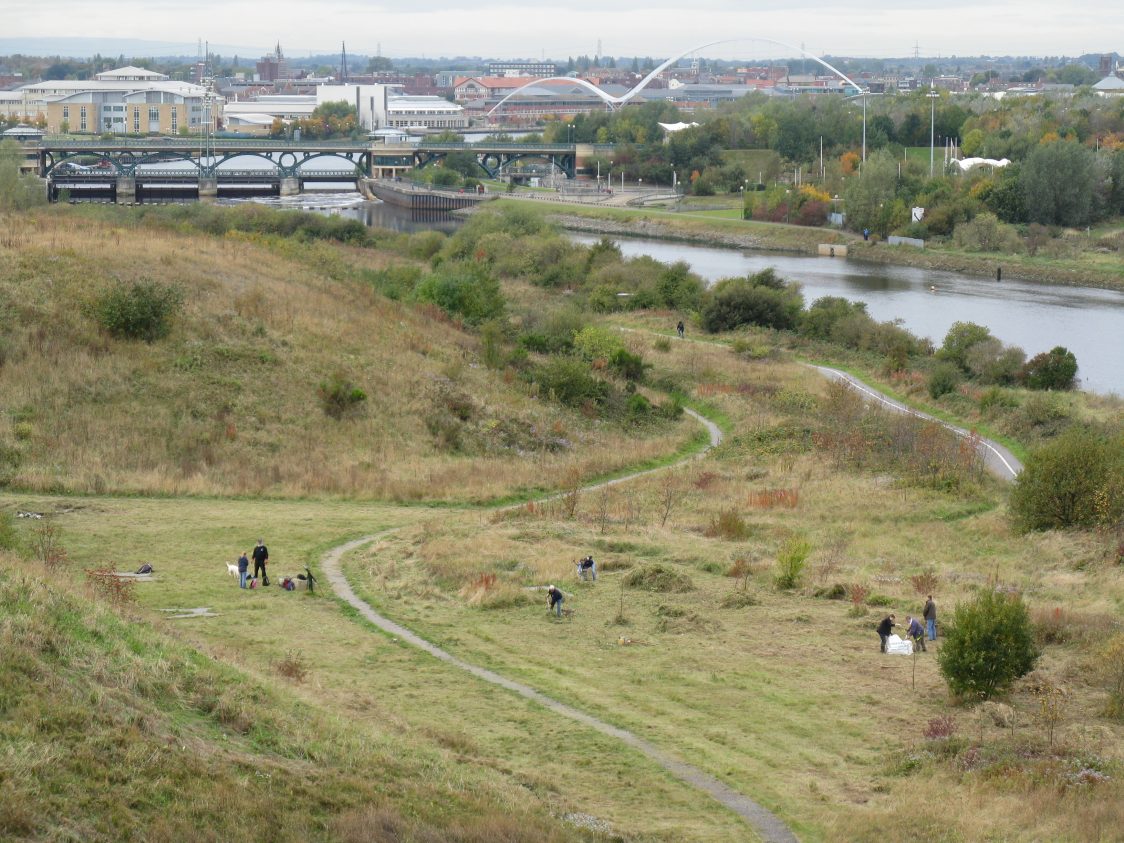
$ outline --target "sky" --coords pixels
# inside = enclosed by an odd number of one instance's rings
[[[883,57],[920,56],[1029,55],[1052,56],[1124,51],[1124,0],[1088,0],[1072,4],[1049,0],[871,0],[855,6],[818,0],[648,0],[643,5],[612,0],[571,0],[567,4],[514,3],[503,0],[434,0],[420,5],[382,0],[15,0],[0,0],[0,34],[6,40],[17,37],[100,37],[236,45],[262,50],[279,42],[288,55],[338,52],[344,40],[350,53],[395,57],[476,55],[499,58],[555,58],[597,54],[619,56],[668,56],[723,38],[746,39],[700,51],[700,58],[782,58],[795,54],[751,38],[766,38],[799,47],[818,55]]]

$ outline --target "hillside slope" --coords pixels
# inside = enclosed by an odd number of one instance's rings
[[[37,575],[12,558],[0,555],[0,768],[0,840],[194,841],[552,841],[594,839],[591,835],[557,823],[528,793],[484,769],[448,760],[437,748],[334,720],[323,710],[298,701],[279,685],[267,685],[160,634],[144,623],[122,619],[91,600]]]
[[[521,489],[558,487],[568,474],[599,474],[674,451],[695,429],[689,420],[641,436],[538,400],[516,379],[489,370],[479,363],[479,341],[436,312],[389,301],[361,280],[361,271],[406,260],[375,250],[233,233],[220,236],[163,229],[124,216],[102,219],[65,207],[3,220],[0,247],[0,405],[8,410],[0,420],[0,482],[38,491],[296,496],[325,495],[390,499],[490,499]],[[144,280],[175,286],[184,298],[168,337],[151,343],[111,338],[91,312],[106,290]],[[332,419],[321,406],[321,389],[334,381],[367,394],[355,413]],[[442,439],[442,423],[452,411],[473,427],[470,444]]]

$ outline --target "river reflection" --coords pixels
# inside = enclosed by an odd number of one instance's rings
[[[1124,292],[985,278],[917,268],[868,264],[852,260],[767,254],[642,239],[613,238],[627,257],[647,255],[664,262],[684,260],[707,281],[750,274],[772,266],[781,276],[801,283],[807,304],[828,294],[866,303],[869,314],[880,321],[896,320],[913,333],[930,338],[939,345],[954,321],[970,321],[986,326],[1000,340],[1023,348],[1030,356],[1062,344],[1077,356],[1082,388],[1099,393],[1124,394]],[[575,235],[577,242],[596,243],[597,236]]]

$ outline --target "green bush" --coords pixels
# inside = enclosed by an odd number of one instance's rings
[[[1038,390],[1067,390],[1072,389],[1077,374],[1078,366],[1075,355],[1064,347],[1058,346],[1048,352],[1040,353],[1027,362],[1020,372],[1020,378],[1028,388]]]
[[[19,546],[19,538],[15,528],[14,518],[10,512],[0,511],[0,550],[16,550]]]
[[[323,410],[329,417],[339,420],[345,416],[355,412],[367,397],[364,391],[354,384],[345,376],[341,373],[334,373],[330,379],[319,384],[318,395]]]
[[[803,298],[797,287],[788,285],[770,269],[746,278],[727,279],[718,283],[713,289],[702,311],[701,318],[703,328],[712,334],[744,325],[754,325],[779,329],[790,329],[795,327],[803,308]]]
[[[183,295],[178,287],[150,280],[142,280],[130,283],[119,282],[98,296],[92,304],[92,314],[100,326],[116,338],[153,342],[166,336],[170,331],[174,317],[182,305]]]
[[[944,395],[955,391],[961,380],[960,371],[957,366],[951,363],[939,363],[934,368],[929,378],[928,385],[928,392],[932,398],[937,399]]]
[[[1030,454],[1012,489],[1009,506],[1016,528],[1025,531],[1114,524],[1124,515],[1124,437],[1118,435],[1112,438],[1087,428],[1073,427],[1055,439],[1041,446]]]
[[[953,694],[969,699],[985,700],[1007,689],[1014,681],[1034,668],[1039,654],[1034,642],[1032,626],[1027,609],[1020,596],[988,590],[980,593],[973,601],[957,605],[951,620],[943,628],[944,642],[938,654],[939,668]]]
[[[812,548],[808,541],[797,538],[791,538],[784,543],[778,553],[776,584],[778,588],[785,590],[795,588],[799,583]]]
[[[482,268],[472,264],[456,262],[443,264],[438,270],[420,281],[414,291],[415,300],[434,303],[451,316],[459,316],[472,325],[502,316],[506,305],[499,283]]]
[[[567,406],[577,407],[587,402],[600,405],[609,397],[609,385],[592,374],[587,364],[580,359],[569,357],[557,357],[533,368],[530,373],[531,380],[537,384],[542,393]]]

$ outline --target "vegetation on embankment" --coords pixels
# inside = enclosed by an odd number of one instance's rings
[[[562,486],[566,477],[606,474],[674,452],[697,433],[694,423],[629,398],[614,370],[594,372],[587,361],[565,385],[590,392],[555,402],[536,384],[548,375],[566,374],[525,356],[526,379],[487,356],[496,343],[465,327],[499,316],[507,305],[496,281],[452,261],[435,271],[410,255],[428,241],[378,233],[400,250],[383,247],[364,228],[321,217],[245,208],[137,210],[52,208],[27,216],[5,218],[0,248],[0,346],[4,376],[0,384],[0,483],[50,492],[300,496],[317,495],[413,500],[482,500]],[[158,332],[147,333],[159,304],[165,311]],[[584,324],[579,317],[566,323],[566,331]],[[138,318],[147,328],[129,333]]]
[[[951,246],[929,244],[923,249],[907,246],[890,246],[879,240],[865,241],[859,236],[836,229],[816,228],[706,216],[701,213],[679,212],[656,208],[630,209],[573,205],[562,211],[553,203],[539,210],[565,229],[589,233],[673,240],[729,248],[817,255],[818,244],[848,244],[848,259],[995,277],[997,267],[1002,267],[1003,277],[1048,283],[1124,290],[1124,263],[1119,258],[1119,251],[1100,248],[1093,239],[1086,243],[1083,233],[1070,236],[1069,258],[1014,254],[971,252]]]
[[[475,513],[426,518],[346,562],[351,581],[369,602],[462,658],[509,675],[676,751],[778,813],[805,841],[867,841],[912,834],[949,839],[1112,841],[1124,817],[1124,727],[1119,714],[1124,658],[1117,534],[1112,528],[1022,534],[1007,516],[1005,489],[982,474],[972,455],[939,427],[865,406],[857,395],[787,361],[763,332],[752,335],[753,355],[716,343],[680,341],[638,331],[629,334],[630,348],[653,362],[653,378],[678,381],[727,416],[732,434],[705,461],[627,484],[504,512],[484,521]],[[874,626],[892,611],[901,625],[933,593],[943,634],[957,604],[991,592],[1021,594],[1030,610],[1036,644],[1044,652],[1035,669],[999,700],[980,705],[951,696],[936,664],[943,636],[915,658],[880,656]],[[574,618],[551,625],[535,586],[549,582],[561,585]],[[598,560],[597,582],[579,582],[572,561],[588,552]],[[917,801],[917,789],[941,793],[941,800]]]

